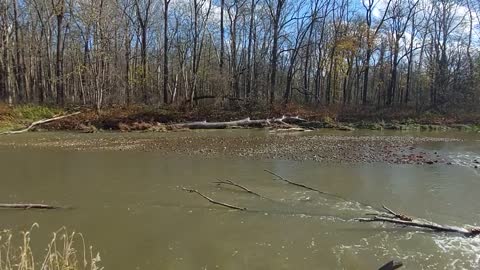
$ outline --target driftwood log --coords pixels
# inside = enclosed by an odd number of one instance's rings
[[[27,127],[23,129],[19,130],[12,131],[8,131],[1,133],[0,134],[1,135],[18,134],[27,132],[31,130],[35,127],[39,125],[45,124],[51,122],[74,116],[79,114],[82,112],[77,112],[69,114],[60,116],[56,116],[52,118],[39,120],[32,123]]]
[[[480,228],[474,228],[468,229],[454,226],[442,225],[430,221],[415,219],[406,215],[397,213],[390,209],[385,206],[382,207],[386,211],[382,213],[373,213],[366,214],[373,217],[363,218],[357,218],[354,220],[361,222],[373,222],[388,223],[396,225],[400,225],[404,227],[410,227],[426,229],[438,232],[457,233],[467,237],[474,237],[480,235]]]
[[[301,118],[297,117],[290,117],[282,116],[281,118],[263,119],[251,120],[253,119],[248,118],[237,120],[221,122],[212,122],[202,121],[183,123],[175,124],[171,125],[176,128],[201,129],[223,129],[233,127],[260,127],[269,126],[275,124],[284,125],[282,126],[293,127],[286,121],[305,121]]]
[[[190,193],[195,193],[197,194],[208,201],[213,204],[219,205],[225,207],[236,210],[245,211],[248,209],[246,208],[240,207],[226,203],[218,201],[215,200],[201,193],[197,190],[193,189],[189,189],[184,187],[182,187],[182,191],[183,190]]]
[[[0,208],[3,209],[46,209],[52,210],[50,209],[60,209],[61,207],[49,205],[41,204],[27,204],[19,203],[17,204],[0,204]]]

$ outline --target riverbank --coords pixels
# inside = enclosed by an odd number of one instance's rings
[[[480,132],[480,115],[473,113],[460,113],[453,115],[434,113],[430,112],[418,113],[409,108],[400,109],[378,110],[370,108],[361,108],[345,110],[338,107],[333,107],[317,109],[289,106],[285,107],[279,106],[267,109],[263,108],[248,108],[224,109],[204,106],[192,109],[176,107],[161,108],[131,107],[112,107],[99,112],[90,108],[74,108],[62,109],[42,106],[26,105],[11,107],[0,104],[0,132],[22,128],[37,120],[48,118],[78,110],[81,114],[37,127],[38,130],[77,131],[91,133],[101,131],[164,131],[171,130],[172,124],[200,121],[229,121],[247,118],[256,119],[269,119],[284,116],[297,116],[312,124],[301,126],[308,129],[317,129],[326,128],[350,131],[357,129],[378,130],[444,131],[449,130]]]
[[[107,132],[91,134],[67,133],[63,132],[31,133],[4,137],[0,142],[0,147],[26,147],[54,149],[72,151],[132,151],[155,152],[165,156],[188,156],[206,158],[225,158],[259,160],[282,160],[328,162],[337,163],[377,163],[426,165],[441,164],[449,165],[453,162],[441,153],[424,147],[428,144],[458,142],[462,140],[452,137],[414,136],[393,131],[386,135],[376,131],[347,133],[339,131],[286,132],[258,130],[236,130],[234,131],[180,131],[164,133],[129,133]]]

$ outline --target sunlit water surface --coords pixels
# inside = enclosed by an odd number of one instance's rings
[[[1,197],[2,202],[41,202],[72,207],[72,209],[53,211],[29,211],[1,210],[0,227],[20,231],[28,228],[35,222],[40,224],[40,228],[33,231],[33,241],[46,243],[52,232],[63,226],[83,233],[89,243],[100,252],[104,269],[346,269],[371,270],[392,259],[402,260],[407,269],[478,269],[480,265],[480,238],[465,238],[459,235],[420,232],[407,228],[396,228],[388,225],[359,223],[351,220],[373,211],[367,205],[380,206],[384,204],[407,214],[450,225],[480,225],[480,174],[473,161],[480,158],[479,135],[467,135],[462,142],[434,143],[422,147],[444,153],[453,161],[454,165],[432,165],[426,166],[375,164],[333,164],[309,162],[233,159],[168,156],[155,152],[125,151],[71,151],[52,149],[0,147]],[[347,198],[348,202],[285,184],[264,171],[266,168],[289,179]],[[236,211],[212,205],[200,197],[180,190],[182,186],[196,189],[217,200],[248,208],[248,212]],[[218,179],[232,179],[269,198],[263,199],[232,188],[220,188],[213,184]]]

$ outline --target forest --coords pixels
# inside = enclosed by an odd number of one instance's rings
[[[100,109],[114,105],[131,105],[162,106],[176,104],[192,106],[213,100],[214,104],[233,105],[248,105],[299,104],[314,107],[328,106],[390,108],[414,108],[418,111],[433,110],[443,112],[478,111],[480,98],[479,16],[480,2],[470,0],[95,0],[5,0],[0,3],[0,100],[7,104],[44,104],[62,107],[74,105],[89,106]]]

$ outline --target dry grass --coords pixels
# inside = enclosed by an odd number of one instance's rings
[[[18,240],[15,234],[9,230],[0,231],[0,270],[32,270],[36,269],[45,270],[100,270],[104,268],[99,267],[100,257],[98,253],[95,254],[92,247],[87,250],[82,233],[69,232],[65,227],[53,233],[51,241],[47,244],[45,255],[36,253],[32,250],[31,239],[32,231],[39,226],[35,223],[29,231],[21,232]]]

